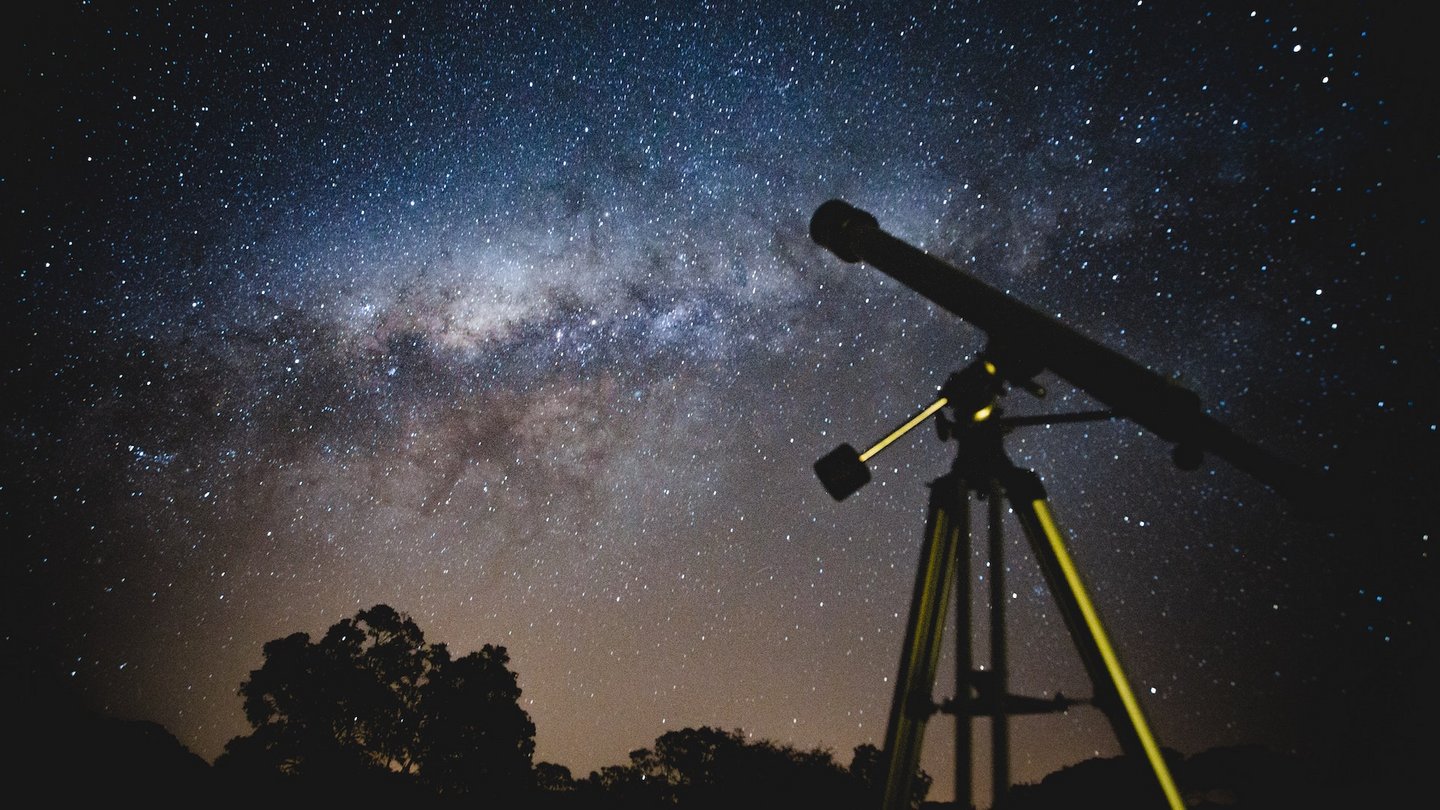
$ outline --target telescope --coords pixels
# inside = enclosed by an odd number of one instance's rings
[[[959,449],[949,472],[929,483],[929,503],[917,574],[885,738],[885,780],[879,805],[885,810],[909,808],[928,716],[940,711],[956,716],[955,804],[968,807],[971,793],[971,721],[978,716],[991,718],[993,806],[1002,806],[1009,780],[1008,717],[1062,711],[1077,703],[1089,703],[1104,712],[1124,753],[1134,761],[1148,763],[1155,806],[1183,810],[1184,802],[1080,575],[1037,474],[1017,467],[1004,452],[1003,437],[1018,426],[1128,418],[1172,444],[1172,458],[1179,467],[1193,470],[1211,452],[1312,513],[1337,502],[1296,466],[1263,451],[1204,413],[1197,394],[882,230],[875,216],[838,199],[818,207],[809,224],[812,239],[848,263],[864,261],[987,333],[988,343],[977,359],[947,379],[933,402],[863,453],[844,443],[814,464],[815,473],[834,500],[842,501],[869,482],[868,459],[933,415],[938,421],[941,439],[956,439]],[[1008,693],[1005,627],[1004,500],[1020,524],[1095,690],[1089,700],[1044,699]],[[971,645],[971,550],[967,544],[972,496],[988,504],[990,616],[990,667],[974,669]],[[1103,403],[1108,410],[1018,417],[1001,416],[1000,400],[1011,385],[1044,395],[1034,376],[1047,369]],[[955,695],[939,705],[932,698],[947,607],[952,598],[957,606]]]
[[[1197,469],[1207,451],[1244,471],[1289,500],[1312,508],[1325,506],[1329,501],[1317,495],[1316,481],[1309,480],[1299,467],[1262,451],[1204,412],[1199,395],[972,277],[961,270],[883,231],[874,216],[841,200],[829,200],[816,209],[809,226],[812,239],[848,263],[864,261],[988,334],[987,358],[1005,382],[1032,389],[1034,376],[1046,368],[1112,409],[1117,417],[1130,419],[1172,444],[1172,460],[1183,469]],[[842,446],[828,457],[827,473],[817,468],[829,492],[839,500],[851,493],[856,481],[869,476],[855,468],[859,454]]]

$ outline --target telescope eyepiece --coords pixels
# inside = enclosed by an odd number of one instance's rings
[[[853,238],[858,231],[879,228],[878,221],[874,216],[839,199],[832,199],[822,204],[813,215],[810,224],[810,234],[813,241],[829,250],[844,261],[852,263],[860,261],[860,257],[853,245]]]

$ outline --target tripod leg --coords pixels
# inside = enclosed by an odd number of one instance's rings
[[[1063,537],[1050,512],[1043,488],[1033,473],[1016,468],[1010,471],[1005,486],[1009,497],[1089,675],[1095,691],[1095,704],[1106,714],[1125,754],[1148,762],[1171,810],[1182,810],[1185,806],[1141,709],[1065,545]]]
[[[992,772],[992,808],[1003,804],[1010,785],[1009,756],[1009,716],[1003,708],[1009,691],[1007,641],[1005,631],[1005,583],[1003,517],[1003,505],[999,486],[992,483],[987,492],[989,529],[988,574],[990,581],[990,661],[996,702],[991,715]]]
[[[933,689],[939,657],[946,610],[955,578],[956,553],[960,536],[968,532],[968,493],[957,476],[946,475],[932,483],[926,529],[885,740],[886,778],[882,803],[883,810],[909,810],[926,722],[933,710]]]
[[[968,808],[973,794],[973,761],[974,757],[973,720],[978,705],[973,695],[975,683],[973,655],[971,546],[968,526],[961,526],[961,534],[954,553],[954,603],[957,609],[954,623],[955,657],[954,690],[952,700],[952,713],[955,719],[953,768],[955,804],[956,808]]]

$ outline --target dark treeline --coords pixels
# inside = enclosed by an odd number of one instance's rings
[[[742,731],[692,727],[666,733],[619,763],[578,778],[562,765],[533,760],[535,726],[520,705],[520,689],[504,647],[489,646],[457,658],[442,644],[429,644],[412,619],[382,604],[334,624],[318,641],[301,632],[265,644],[263,664],[238,686],[251,733],[231,740],[212,766],[191,752],[158,724],[94,716],[51,694],[47,683],[10,683],[18,707],[10,724],[9,784],[34,786],[37,801],[62,806],[119,799],[163,806],[315,806],[605,809],[612,808],[874,808],[883,774],[880,752],[872,745],[858,745],[845,765],[824,749],[802,750],[765,740],[750,740]],[[1257,748],[1243,747],[1205,752],[1186,759],[1170,751],[1173,769],[1191,807],[1250,808],[1337,806],[1296,759]],[[1063,769],[1039,783],[1014,787],[1005,810],[1075,807],[1153,807],[1144,772],[1122,759],[1096,759]],[[929,789],[930,777],[918,773],[917,807]]]

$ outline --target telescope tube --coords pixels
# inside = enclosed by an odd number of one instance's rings
[[[961,270],[883,231],[872,214],[835,198],[820,205],[810,221],[811,238],[846,262],[866,262],[948,311],[985,331],[990,339],[986,353],[1010,382],[1021,384],[1046,367],[1114,410],[1117,415],[1133,420],[1175,446],[1177,463],[1198,461],[1198,452],[1209,451],[1290,499],[1313,505],[1324,502],[1308,484],[1299,468],[1264,452],[1203,412],[1198,395],[980,281]]]

